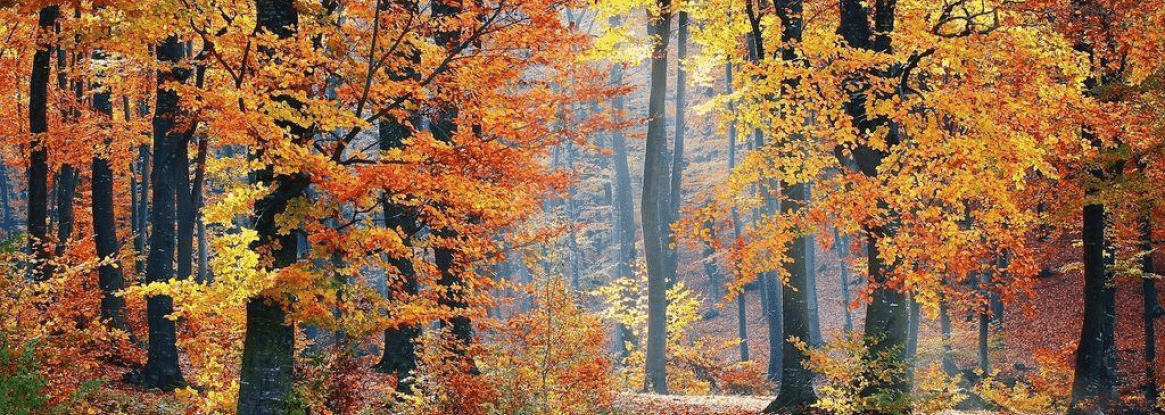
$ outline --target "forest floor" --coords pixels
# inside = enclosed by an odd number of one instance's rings
[[[629,415],[645,415],[649,414],[670,415],[747,415],[760,414],[762,409],[768,404],[772,397],[758,396],[746,396],[708,395],[694,396],[643,394],[636,393],[624,393],[619,395],[615,403],[617,409]]]

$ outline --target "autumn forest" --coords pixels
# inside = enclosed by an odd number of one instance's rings
[[[1165,414],[1165,360],[1156,350],[1165,337],[1160,250],[1165,234],[1165,68],[1165,4],[1151,0],[0,0],[0,414],[478,415],[879,414]]]

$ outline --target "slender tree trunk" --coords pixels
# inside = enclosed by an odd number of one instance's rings
[[[29,106],[29,119],[32,138],[30,145],[29,190],[27,214],[28,222],[29,249],[34,259],[31,269],[31,278],[36,281],[45,281],[52,277],[50,263],[52,256],[49,249],[48,226],[48,162],[47,151],[39,135],[48,132],[47,113],[48,86],[50,75],[51,49],[51,32],[59,15],[59,6],[54,5],[43,8],[39,11],[37,49],[34,54],[30,79]]]
[[[195,175],[191,187],[191,196],[193,207],[194,222],[196,223],[196,231],[198,264],[196,280],[201,283],[210,283],[212,279],[209,268],[208,259],[208,250],[205,225],[200,213],[204,203],[203,191],[205,184],[205,168],[208,149],[208,137],[203,136],[199,140],[195,163]]]
[[[978,324],[978,346],[979,368],[985,376],[990,373],[989,350],[990,324],[990,308],[989,304],[985,304],[979,307]],[[991,272],[983,272],[979,277],[979,291],[981,295],[988,296],[987,291],[990,284]]]
[[[705,242],[701,260],[705,273],[708,277],[712,295],[712,307],[704,316],[705,319],[713,318],[719,315],[719,308],[717,304],[723,300],[722,283],[716,260],[714,259],[715,251],[711,244]],[[714,232],[712,228],[713,224],[707,221],[704,225],[705,229],[711,234]]]
[[[135,263],[135,269],[138,274],[146,272],[148,255],[150,230],[149,220],[151,211],[150,206],[150,191],[152,183],[151,179],[153,167],[150,147],[142,144],[138,150],[138,167],[141,177],[138,188],[133,190],[138,193],[138,215],[139,221],[136,225],[137,230],[134,241],[137,255]]]
[[[12,237],[15,231],[15,227],[11,207],[11,192],[8,172],[6,167],[2,160],[0,160],[0,214],[3,218],[2,222],[0,222],[0,226],[3,231],[6,238]]]
[[[848,255],[850,248],[850,241],[848,235],[842,235],[834,228],[835,241],[839,260],[839,282],[842,298],[842,308],[844,316],[843,330],[847,335],[853,331],[853,317],[850,308],[852,301],[850,290],[851,279],[849,273]]]
[[[823,346],[825,343],[823,339],[820,327],[819,305],[816,281],[818,277],[818,273],[819,269],[816,260],[816,238],[812,235],[807,235],[808,243],[806,257],[808,273],[806,280],[806,289],[809,324],[809,344],[816,347]],[[807,193],[812,194],[812,184],[808,184],[809,192]]]
[[[55,255],[59,258],[63,255],[72,236],[75,221],[74,204],[76,193],[77,171],[72,165],[66,163],[61,165],[56,177],[56,217],[57,229]],[[57,73],[58,89],[64,91],[70,88],[68,76],[68,55],[62,46],[58,44],[56,48],[57,60]],[[79,120],[80,114],[76,108],[62,109],[62,118],[69,123],[74,123]],[[83,90],[77,89],[75,94],[77,98],[81,98]],[[75,11],[75,18],[80,18],[79,9]],[[59,24],[56,29],[59,36],[60,28]]]
[[[1158,302],[1158,295],[1154,279],[1149,277],[1155,273],[1155,269],[1152,254],[1153,244],[1152,235],[1153,231],[1152,220],[1152,203],[1151,201],[1140,223],[1141,239],[1140,250],[1146,253],[1142,259],[1142,269],[1143,275],[1142,282],[1144,337],[1144,356],[1146,385],[1145,386],[1145,398],[1147,406],[1147,412],[1151,414],[1161,409],[1158,404],[1159,394],[1156,375],[1156,349],[1155,320],[1165,314],[1165,311]]]
[[[684,68],[684,61],[687,55],[688,28],[689,20],[687,12],[679,11],[677,18],[677,66],[674,147],[672,153],[671,165],[670,186],[666,200],[665,213],[660,216],[665,220],[662,231],[665,257],[665,270],[669,288],[678,280],[678,264],[679,246],[672,227],[678,219],[683,197],[682,184],[683,170],[685,166],[684,155],[684,143],[686,124],[686,72]]]
[[[737,298],[738,335],[741,341],[740,346],[740,361],[749,361],[749,351],[746,308],[746,292],[742,289]],[[737,132],[735,122],[730,122],[728,128],[728,165],[729,175],[734,170],[736,163],[736,152]],[[734,241],[740,240],[742,231],[738,209],[734,205],[731,209]],[[732,65],[729,61],[725,66],[726,93],[729,95],[733,94],[733,78]],[[728,113],[734,115],[735,113],[732,102],[728,102]]]
[[[94,232],[94,240],[97,257],[109,263],[104,263],[98,267],[99,285],[102,292],[100,315],[111,327],[129,332],[130,328],[125,317],[125,300],[115,294],[124,288],[124,278],[117,257],[120,251],[115,217],[114,176],[109,160],[101,156],[101,152],[95,152],[91,160],[91,210]],[[110,120],[112,119],[112,104],[109,92],[102,90],[101,85],[95,81],[92,107],[100,114]],[[95,60],[104,60],[105,53],[99,50],[94,52]],[[108,147],[112,141],[112,137],[106,135],[103,139],[103,147]]]
[[[614,149],[615,191],[615,200],[618,211],[618,251],[616,265],[616,274],[618,278],[630,278],[634,276],[633,270],[637,257],[635,245],[637,230],[635,220],[635,209],[632,192],[630,170],[628,164],[628,150],[622,130],[618,129],[611,133],[612,145]],[[630,329],[621,323],[617,326],[623,358],[628,356],[626,345],[639,343]],[[612,111],[615,117],[614,122],[621,122],[625,104],[623,95],[617,95],[612,100]],[[615,86],[623,85],[624,68],[617,64],[610,69],[610,83]],[[620,27],[621,23],[618,17],[611,17],[609,23],[611,27]]]
[[[908,334],[905,355],[909,363],[909,367],[912,378],[917,366],[917,352],[918,348],[920,323],[921,318],[920,305],[915,299],[913,295],[910,295],[908,303],[909,307],[909,315]]]
[[[952,324],[949,312],[949,305],[944,293],[940,292],[939,315],[942,346],[942,368],[945,373],[952,376],[958,372],[958,367],[955,362],[953,352],[951,340],[952,334]]]
[[[654,41],[652,50],[647,133],[642,204],[641,211],[648,276],[648,331],[646,353],[646,385],[650,391],[663,394],[668,392],[666,377],[667,336],[666,329],[667,300],[666,296],[668,272],[665,247],[666,235],[661,234],[667,218],[661,218],[663,195],[665,191],[664,174],[667,164],[664,158],[667,144],[666,127],[667,55],[671,22],[671,0],[657,0],[660,16],[649,16],[648,35]]]
[[[151,171],[153,186],[150,220],[152,231],[149,238],[150,246],[146,269],[145,282],[165,282],[174,277],[175,232],[176,218],[175,204],[179,194],[174,170],[178,168],[179,148],[185,148],[184,134],[175,129],[180,112],[180,99],[175,91],[163,87],[168,82],[183,82],[186,74],[180,69],[175,68],[159,72],[156,109],[153,121],[154,133],[153,153],[156,159]],[[147,298],[147,318],[149,325],[148,360],[141,376],[144,386],[171,390],[185,384],[179,365],[175,322],[166,317],[173,312],[173,301],[170,296],[156,295]],[[170,36],[157,50],[157,56],[164,66],[176,64],[183,59],[183,47],[176,36]]]

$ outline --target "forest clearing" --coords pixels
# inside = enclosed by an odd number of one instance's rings
[[[96,414],[157,415],[636,415],[1165,414],[1161,276],[1165,183],[1165,3],[1150,0],[0,0],[0,415]]]

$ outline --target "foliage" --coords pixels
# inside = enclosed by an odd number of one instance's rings
[[[883,384],[896,376],[903,375],[911,370],[910,363],[897,360],[893,350],[874,352],[868,346],[870,340],[854,334],[848,338],[837,339],[819,348],[810,348],[804,341],[794,340],[799,349],[808,355],[807,367],[820,375],[825,383],[818,389],[819,401],[815,406],[827,412],[842,415],[869,413],[904,414],[916,410],[926,413],[933,413],[952,408],[967,396],[957,387],[961,378],[948,376],[935,365],[916,373],[917,382],[916,389],[912,394],[904,395],[892,390],[870,387],[876,385]]]
[[[678,393],[705,394],[722,386],[718,384],[726,367],[714,358],[718,353],[737,345],[735,341],[716,342],[708,339],[691,338],[689,332],[695,322],[701,321],[702,300],[681,282],[677,282],[667,291],[668,307],[667,312],[668,390]],[[641,271],[638,278],[623,278],[615,280],[595,291],[596,295],[604,300],[606,306],[601,314],[606,320],[627,326],[635,338],[645,338],[647,326],[646,280]],[[624,360],[618,376],[625,388],[635,389],[643,383],[645,358],[643,344],[626,344],[629,354]]]
[[[519,314],[494,323],[486,336],[485,347],[488,353],[480,358],[482,375],[496,389],[497,399],[488,405],[490,414],[499,415],[547,414],[556,415],[599,413],[610,407],[614,393],[611,361],[604,347],[606,343],[604,328],[599,318],[581,308],[567,286],[559,279],[551,278],[538,289],[534,307],[527,313]]]
[[[34,355],[35,343],[16,345],[10,344],[6,335],[0,335],[0,412],[17,415],[28,415],[36,412],[46,405],[48,399],[41,393],[48,383],[46,378],[38,371],[39,366]]]
[[[1013,413],[1059,413],[1066,410],[1062,392],[1049,391],[1045,392],[1034,389],[1031,385],[1023,381],[1016,381],[1010,386],[1006,383],[999,380],[996,372],[983,378],[972,387],[972,392],[990,403],[995,407]]]

